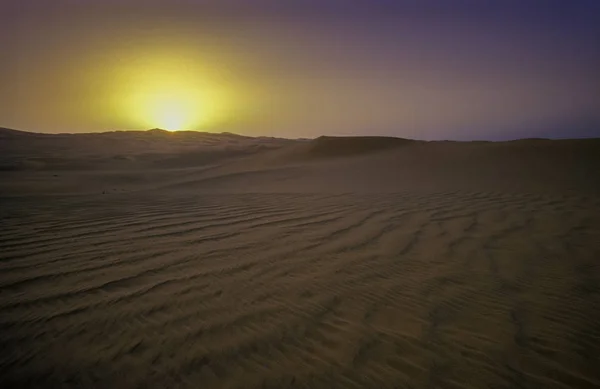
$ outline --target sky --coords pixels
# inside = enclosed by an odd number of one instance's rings
[[[0,126],[34,132],[89,132],[128,129],[168,128],[288,137],[315,137],[321,135],[388,135],[418,139],[495,140],[535,137],[600,137],[600,0],[587,0],[128,0],[0,0]]]

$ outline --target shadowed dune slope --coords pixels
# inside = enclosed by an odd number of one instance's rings
[[[314,157],[321,158],[358,155],[372,153],[379,151],[397,148],[415,142],[415,141],[406,139],[390,137],[361,136],[357,137],[340,137],[322,136],[303,146],[307,157]]]
[[[176,180],[164,186],[197,191],[253,192],[388,192],[424,190],[484,190],[539,193],[566,193],[570,191],[580,191],[591,194],[600,194],[600,141],[595,139],[588,140],[526,141],[494,143],[490,142],[437,142],[399,141],[400,146],[376,151],[367,147],[358,154],[337,153],[334,147],[324,147],[322,143],[297,144],[262,154],[258,154],[196,174],[192,172],[180,181]],[[315,144],[319,145],[316,155],[310,153]],[[358,139],[347,139],[354,148]],[[337,140],[330,144],[338,144]]]

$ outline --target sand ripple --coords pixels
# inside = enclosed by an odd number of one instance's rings
[[[259,194],[178,196],[148,199],[122,195],[88,199],[77,197],[40,202],[24,199],[2,201],[0,247],[0,387],[48,387],[333,388],[598,388],[600,379],[600,199],[591,196],[450,192],[429,194]]]

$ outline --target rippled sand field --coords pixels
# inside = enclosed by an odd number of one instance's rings
[[[346,194],[118,194],[107,196],[16,197],[3,199],[1,212],[0,267],[0,368],[2,388],[38,387],[143,388],[154,387],[225,388],[598,388],[600,379],[600,197],[587,195],[459,191]]]

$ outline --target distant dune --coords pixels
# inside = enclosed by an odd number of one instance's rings
[[[256,138],[227,133],[213,133],[185,131],[175,133],[157,129],[146,131],[117,131],[101,133],[79,134],[41,134],[5,129],[0,129],[0,166],[0,170],[45,169],[78,170],[112,168],[151,167],[164,162],[164,167],[187,166],[197,166],[216,159],[222,159],[280,147],[293,141],[274,138]]]
[[[112,132],[96,134],[36,134],[10,130],[0,130],[0,171],[18,173],[18,180],[6,179],[0,187],[0,193],[18,195],[29,191],[35,186],[35,193],[97,193],[117,184],[120,189],[144,189],[177,188],[205,192],[353,192],[357,191],[394,192],[410,189],[451,190],[486,188],[490,190],[510,190],[536,192],[583,190],[590,193],[598,193],[600,186],[600,139],[560,140],[529,139],[506,142],[427,142],[387,137],[322,137],[312,140],[292,140],[260,137],[256,138],[227,133],[169,132],[161,130]],[[130,177],[132,184],[122,188],[124,177]],[[52,171],[61,172],[56,178]]]
[[[600,326],[600,139],[572,140],[531,139],[506,142],[428,142],[378,137],[322,137],[310,141],[246,137],[233,134],[152,131],[70,135],[33,134],[0,129],[0,354],[0,387],[129,388],[147,387],[210,388],[600,388]]]
[[[405,146],[415,141],[405,139],[390,137],[361,136],[353,137],[340,137],[322,136],[310,142],[307,146],[307,152],[310,156],[317,157],[327,157],[348,156],[364,154],[385,150],[393,149],[398,147]]]

